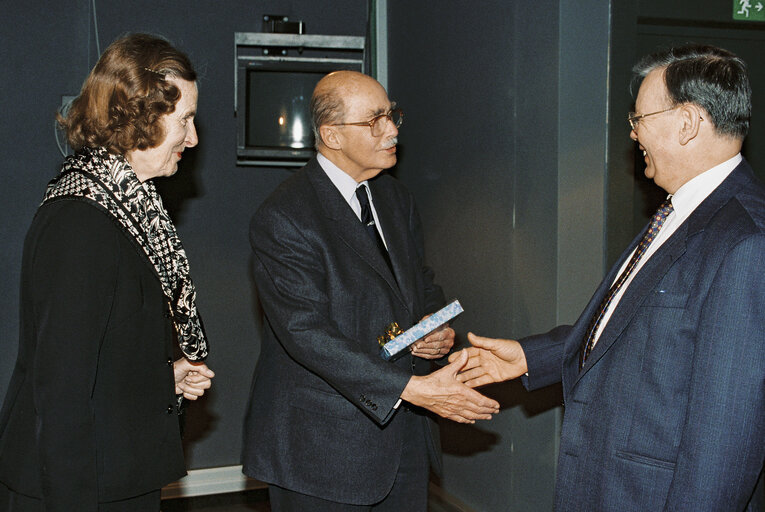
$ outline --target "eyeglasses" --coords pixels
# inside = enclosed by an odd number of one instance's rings
[[[403,111],[399,108],[394,108],[386,113],[374,117],[368,121],[347,123],[334,124],[330,126],[370,126],[372,137],[379,137],[385,132],[387,120],[391,122],[395,125],[396,129],[402,125],[404,116]]]
[[[646,114],[637,115],[635,112],[629,112],[627,120],[632,130],[637,130],[638,125],[641,119],[646,117],[655,115],[667,112],[676,109],[681,105],[678,105],[659,111]]]

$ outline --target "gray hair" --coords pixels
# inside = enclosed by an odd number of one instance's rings
[[[726,50],[712,46],[692,44],[680,47],[665,49],[644,57],[633,68],[633,86],[640,83],[650,72],[659,69],[664,69],[664,79],[669,98],[673,105],[692,103],[702,108],[708,113],[717,133],[743,139],[748,133],[751,114],[751,90],[745,62],[734,54]]]
[[[324,92],[318,92],[315,90],[312,96],[310,104],[310,108],[312,123],[312,128],[315,140],[315,146],[317,150],[323,142],[318,129],[323,125],[334,124],[342,122],[344,115],[344,103],[337,90],[331,89]]]

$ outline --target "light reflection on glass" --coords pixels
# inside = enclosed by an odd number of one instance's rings
[[[302,120],[298,117],[292,122],[292,141],[290,146],[294,148],[300,148],[305,147],[303,140],[305,136],[305,132]]]

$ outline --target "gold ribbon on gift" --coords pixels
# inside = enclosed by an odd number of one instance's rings
[[[385,333],[377,338],[378,343],[382,348],[387,342],[392,340],[404,332],[399,326],[397,322],[391,322],[386,328]]]

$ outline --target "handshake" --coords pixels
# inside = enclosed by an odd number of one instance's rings
[[[499,403],[477,392],[473,388],[488,384],[517,378],[527,372],[526,358],[520,344],[514,340],[494,339],[482,337],[469,333],[468,338],[472,346],[452,354],[448,358],[450,364],[426,376],[413,376],[401,394],[402,399],[414,405],[422,407],[443,417],[461,423],[473,423],[477,420],[488,420],[499,411]],[[454,331],[446,324],[411,345],[412,355],[428,359],[439,358],[449,352],[454,342]]]

